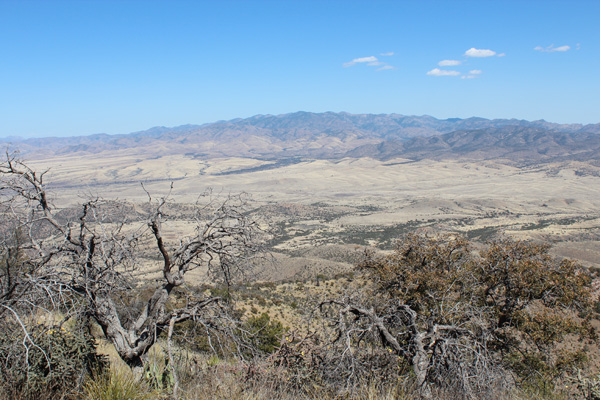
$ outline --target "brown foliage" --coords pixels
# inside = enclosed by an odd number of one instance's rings
[[[590,323],[592,305],[589,273],[572,261],[554,259],[548,252],[550,246],[504,239],[489,243],[484,250],[477,252],[466,239],[452,235],[432,236],[412,234],[398,243],[394,252],[382,257],[369,252],[358,267],[373,284],[362,299],[331,300],[321,303],[338,328],[337,341],[345,340],[347,349],[361,347],[370,333],[373,347],[378,342],[409,362],[413,369],[422,397],[432,398],[435,389],[450,392],[459,397],[488,396],[499,387],[525,383],[534,376],[550,381],[567,373],[583,362],[583,343],[566,348],[560,344],[569,335],[576,335],[581,339],[596,339]]]

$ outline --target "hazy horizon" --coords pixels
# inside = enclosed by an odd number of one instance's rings
[[[273,115],[278,116],[305,112],[319,114],[331,113],[333,111],[316,112],[304,111],[303,110],[282,114],[258,114],[247,117],[238,117],[226,120],[218,120],[201,123],[186,123],[179,125],[172,126],[158,125],[125,133],[111,133],[101,132],[85,134],[79,134],[56,136],[32,136],[28,137],[18,136],[10,136],[0,137],[0,140],[5,140],[24,141],[30,139],[57,138],[82,137],[101,135],[115,136],[128,135],[152,130],[157,128],[174,129],[187,126],[198,126],[208,125],[221,122],[226,122],[238,120],[250,119],[256,117]],[[342,111],[333,113],[343,113],[355,115],[365,114],[374,115],[385,115],[396,114],[408,117],[431,117],[440,120],[464,119],[475,118],[482,118],[484,117],[474,116],[462,118],[455,117],[441,118],[431,115],[426,114],[420,115],[408,115],[400,113],[357,113],[357,114]],[[543,121],[550,123],[565,125],[580,125],[584,126],[589,124],[576,123],[568,123],[564,124],[559,122],[541,119],[532,121],[526,120],[530,122]],[[496,119],[483,118],[489,120],[509,120],[514,119],[519,121],[524,119],[508,118],[494,118]],[[597,123],[591,123],[592,125]]]

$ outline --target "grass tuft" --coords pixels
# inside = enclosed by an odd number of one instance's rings
[[[89,400],[147,400],[160,398],[160,394],[155,391],[151,390],[145,381],[135,377],[131,370],[125,367],[114,366],[108,371],[100,374],[94,377],[87,382],[84,387],[84,399]]]

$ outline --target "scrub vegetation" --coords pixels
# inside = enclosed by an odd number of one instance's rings
[[[10,153],[0,167],[0,366],[0,397],[18,399],[293,399],[297,398],[348,399],[412,398],[483,399],[534,398],[544,399],[599,398],[597,329],[599,306],[595,272],[572,261],[553,257],[548,244],[489,235],[484,243],[460,234],[437,233],[431,221],[425,221],[429,230],[416,232],[417,222],[353,232],[347,239],[356,246],[354,252],[332,246],[318,258],[334,263],[351,260],[355,268],[333,274],[322,271],[309,277],[272,281],[264,280],[263,271],[278,268],[278,258],[269,256],[269,245],[280,245],[287,225],[281,220],[269,231],[243,196],[218,197],[208,193],[193,205],[175,205],[168,195],[157,199],[147,192],[148,200],[143,206],[99,198],[84,199],[78,207],[61,209],[52,202],[44,177]],[[176,235],[168,227],[177,221],[177,211],[185,210],[189,231],[187,235]]]

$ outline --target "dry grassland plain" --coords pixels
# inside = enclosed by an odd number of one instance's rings
[[[72,154],[64,157],[38,158],[27,161],[38,170],[49,169],[46,179],[57,206],[74,205],[89,195],[141,204],[149,199],[141,184],[156,198],[167,194],[173,182],[172,201],[181,204],[194,203],[209,187],[217,194],[246,192],[252,196],[253,208],[274,233],[272,244],[280,265],[270,277],[279,280],[318,275],[330,276],[351,268],[354,253],[365,245],[391,249],[393,240],[408,232],[422,230],[459,232],[482,242],[500,233],[521,239],[545,240],[553,243],[555,255],[574,258],[591,267],[600,268],[600,168],[580,161],[515,167],[505,160],[481,161],[455,160],[442,161],[397,159],[384,162],[368,158],[332,160],[301,160],[277,166],[277,161],[237,158],[196,159],[192,157],[171,155],[149,159],[142,154],[131,155],[131,151],[96,154]],[[192,227],[189,221],[179,220],[167,225],[172,239],[187,233]]]

